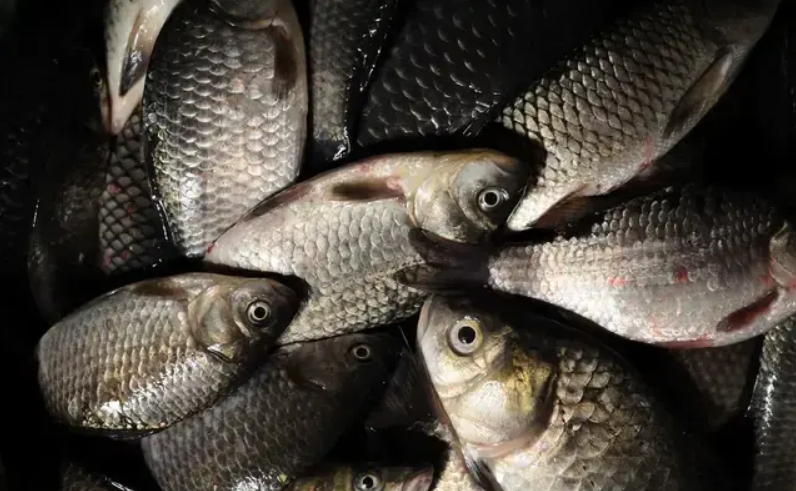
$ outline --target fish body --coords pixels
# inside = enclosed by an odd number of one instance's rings
[[[402,467],[387,467],[375,464],[348,466],[343,465],[329,466],[314,471],[312,475],[300,478],[289,487],[289,491],[367,491],[371,490],[388,491],[430,491],[434,473],[433,467],[420,468]]]
[[[558,306],[588,319],[617,335],[637,341],[674,347],[702,347],[726,345],[745,340],[765,332],[794,312],[796,303],[792,288],[794,265],[791,227],[771,203],[754,195],[721,188],[672,188],[627,202],[576,223],[552,240],[528,244],[505,245],[497,249],[478,266],[472,264],[476,253],[449,260],[459,265],[448,269],[444,266],[440,277],[427,279],[427,283],[453,287],[465,277],[499,291],[533,298]],[[423,279],[416,279],[405,283],[420,287]]]
[[[700,473],[708,470],[689,458],[689,442],[635,371],[611,349],[560,324],[511,306],[501,306],[487,298],[478,300],[461,297],[432,297],[424,306],[418,326],[418,345],[442,410],[449,422],[470,469],[506,491],[537,489],[560,491],[575,489],[677,490],[718,489],[702,486]]]
[[[402,268],[424,263],[409,241],[410,230],[416,227],[458,242],[476,243],[484,240],[500,226],[518,199],[526,167],[510,157],[488,150],[469,150],[455,153],[427,153],[385,155],[343,167],[298,184],[266,200],[217,240],[204,259],[211,264],[246,270],[277,273],[301,278],[310,286],[309,298],[288,330],[280,339],[281,344],[332,336],[396,322],[416,313],[425,295],[422,291],[403,287],[391,277]]]
[[[101,296],[57,323],[40,340],[37,349],[39,385],[50,413],[63,424],[82,428],[132,434],[160,430],[211,405],[227,392],[265,356],[268,348],[287,326],[298,308],[298,299],[292,290],[272,280],[239,278],[201,273],[184,275],[136,283]]]
[[[131,489],[101,474],[90,470],[74,462],[70,462],[62,467],[60,478],[60,491],[132,491]]]
[[[309,43],[311,114],[313,133],[313,152],[311,165],[321,169],[328,168],[331,163],[345,158],[350,154],[356,136],[355,127],[368,85],[401,0],[311,0],[310,5],[311,13]]]
[[[129,120],[137,111],[143,97],[146,74],[155,44],[159,34],[172,12],[181,0],[110,0],[105,7],[105,23],[104,30],[106,53],[106,81],[109,97],[109,109],[105,128],[112,134],[117,135],[126,129]]]
[[[796,370],[796,319],[790,318],[767,333],[764,339],[760,367],[749,412],[754,428],[755,438],[754,465],[751,490],[762,491],[789,489],[792,485],[796,476],[796,458],[793,454],[792,450],[796,420],[796,410],[791,399],[796,390],[796,380],[793,375]]]
[[[165,230],[165,225],[154,201],[144,160],[141,110],[140,106],[131,115],[123,129],[112,141],[105,185],[100,199],[99,218],[99,246],[102,254],[101,267],[106,274],[132,271],[157,265],[169,256],[169,244]]]
[[[742,67],[748,54],[767,28],[777,8],[778,1],[662,0],[644,2],[637,10],[617,22],[560,63],[504,110],[500,119],[504,126],[538,143],[548,153],[541,171],[530,185],[526,195],[508,222],[508,229],[516,231],[556,224],[548,213],[570,198],[606,194],[645,170],[690,131],[726,91]]]
[[[593,2],[577,0],[538,1],[522,0],[478,0],[467,2],[456,0],[418,0],[406,8],[406,19],[374,77],[363,112],[358,134],[359,144],[367,147],[382,142],[428,136],[473,135],[497,116],[499,110],[531,81],[542,75],[550,65],[588,38],[588,34],[612,15],[619,2]]]
[[[291,2],[282,0],[261,3],[264,8],[279,7],[274,17],[241,17],[234,13],[189,2],[176,7],[159,36],[148,71],[144,96],[145,155],[152,168],[156,194],[164,211],[173,240],[180,252],[189,257],[201,257],[208,246],[245,213],[263,199],[293,182],[299,173],[305,141],[308,109],[307,81],[303,36]]]
[[[164,431],[145,438],[141,443],[147,464],[164,491],[217,491],[242,489],[281,490],[306,473],[323,459],[340,436],[354,420],[362,403],[375,386],[385,381],[391,364],[400,349],[400,342],[386,335],[354,335],[280,348],[249,380],[217,405]]]

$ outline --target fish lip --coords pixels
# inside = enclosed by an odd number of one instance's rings
[[[418,347],[420,346],[425,335],[428,330],[428,327],[430,319],[430,311],[435,300],[435,297],[431,296],[426,300],[421,308],[417,325],[416,342],[418,343]]]
[[[429,491],[433,482],[434,476],[434,467],[426,467],[413,474],[404,484],[402,487],[402,491]]]

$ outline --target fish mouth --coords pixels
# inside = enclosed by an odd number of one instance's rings
[[[429,491],[433,482],[434,474],[434,467],[429,467],[421,470],[416,473],[407,480],[402,487],[400,491]]]
[[[420,345],[421,344],[425,334],[428,330],[428,327],[430,319],[430,311],[434,302],[434,297],[430,297],[423,305],[421,309],[418,321],[417,328],[416,342]]]

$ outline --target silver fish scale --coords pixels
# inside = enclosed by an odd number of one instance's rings
[[[56,418],[67,424],[107,430],[139,430],[163,428],[199,410],[214,401],[241,369],[233,364],[226,364],[199,350],[189,333],[184,304],[177,300],[122,293],[82,309],[50,329],[42,338],[37,349],[39,364],[39,384],[49,409]]]
[[[258,370],[252,378],[219,404],[196,416],[143,440],[142,446],[147,465],[164,491],[228,491],[240,490],[277,491],[284,488],[288,480],[296,478],[325,456],[357,413],[353,408],[358,407],[375,382],[386,375],[384,367],[372,364],[351,372],[330,365],[328,373],[344,379],[337,387],[321,390],[297,383],[295,375],[308,367],[290,361],[289,356],[283,351],[272,354],[267,365]]]
[[[296,55],[294,46],[283,47],[273,31],[236,29],[199,6],[184,4],[176,9],[159,37],[148,74],[144,102],[146,145],[153,158],[158,195],[163,204],[176,245],[187,256],[202,256],[208,245],[247,211],[268,196],[290,184],[298,175],[305,137],[307,110],[306,78],[302,46],[300,60],[293,60],[297,65],[296,82],[282,98],[276,92],[277,60],[280,50],[288,50],[291,56]]]
[[[534,448],[548,448],[549,452],[521,451],[495,460],[492,469],[496,478],[506,491],[530,490],[547,491],[593,490],[597,491],[620,490],[652,491],[697,489],[697,478],[687,473],[687,469],[695,467],[694,461],[679,461],[680,452],[671,420],[656,405],[637,377],[599,349],[559,338],[557,352],[559,361],[553,395],[555,403],[548,421]]]
[[[111,151],[105,189],[102,193],[99,214],[99,238],[103,271],[107,273],[130,271],[154,265],[161,261],[166,242],[160,216],[152,198],[152,194],[145,166],[142,145],[142,129],[141,108],[139,107],[133,114],[117,138]]]
[[[712,333],[720,322],[732,313],[752,304],[771,291],[773,284],[769,271],[769,242],[783,222],[770,204],[748,195],[712,190],[687,189],[680,192],[641,198],[596,216],[591,232],[536,245],[504,247],[490,262],[490,285],[496,289],[539,299],[573,311],[620,335],[633,339],[656,342],[699,339]]]
[[[272,218],[239,223],[218,241],[207,257],[208,262],[250,270],[273,272],[303,278],[311,288],[310,296],[279,341],[283,344],[339,335],[395,322],[416,314],[427,294],[402,285],[392,278],[393,274],[406,266],[422,264],[422,260],[409,241],[409,232],[412,225],[402,202],[390,201],[361,203],[339,202],[295,204],[276,211]]]
[[[121,488],[115,483],[111,484],[104,476],[91,472],[72,462],[66,465],[61,474],[61,491],[125,491],[125,488]]]
[[[595,39],[544,77],[504,111],[502,121],[504,126],[543,145],[549,156],[529,199],[534,200],[534,215],[539,216],[560,199],[585,187],[592,193],[600,194],[629,180],[640,168],[664,153],[679,139],[680,134],[664,141],[660,137],[669,115],[694,81],[696,75],[712,61],[713,49],[700,34],[687,2],[676,0],[672,2],[651,1],[649,7],[621,20],[609,31]]]
[[[766,334],[761,355],[761,364],[752,400],[751,413],[755,431],[755,453],[752,491],[769,491],[790,489],[796,477],[796,456],[793,452],[793,443],[796,438],[796,407],[793,403],[793,397],[796,391],[796,320],[792,317]]]

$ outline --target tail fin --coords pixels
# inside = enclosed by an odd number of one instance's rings
[[[419,229],[412,229],[409,235],[410,242],[418,254],[424,259],[425,263],[406,267],[395,273],[394,278],[404,285],[434,293],[459,292],[485,287],[489,280],[488,266],[492,247],[485,245],[475,245],[452,242]]]

